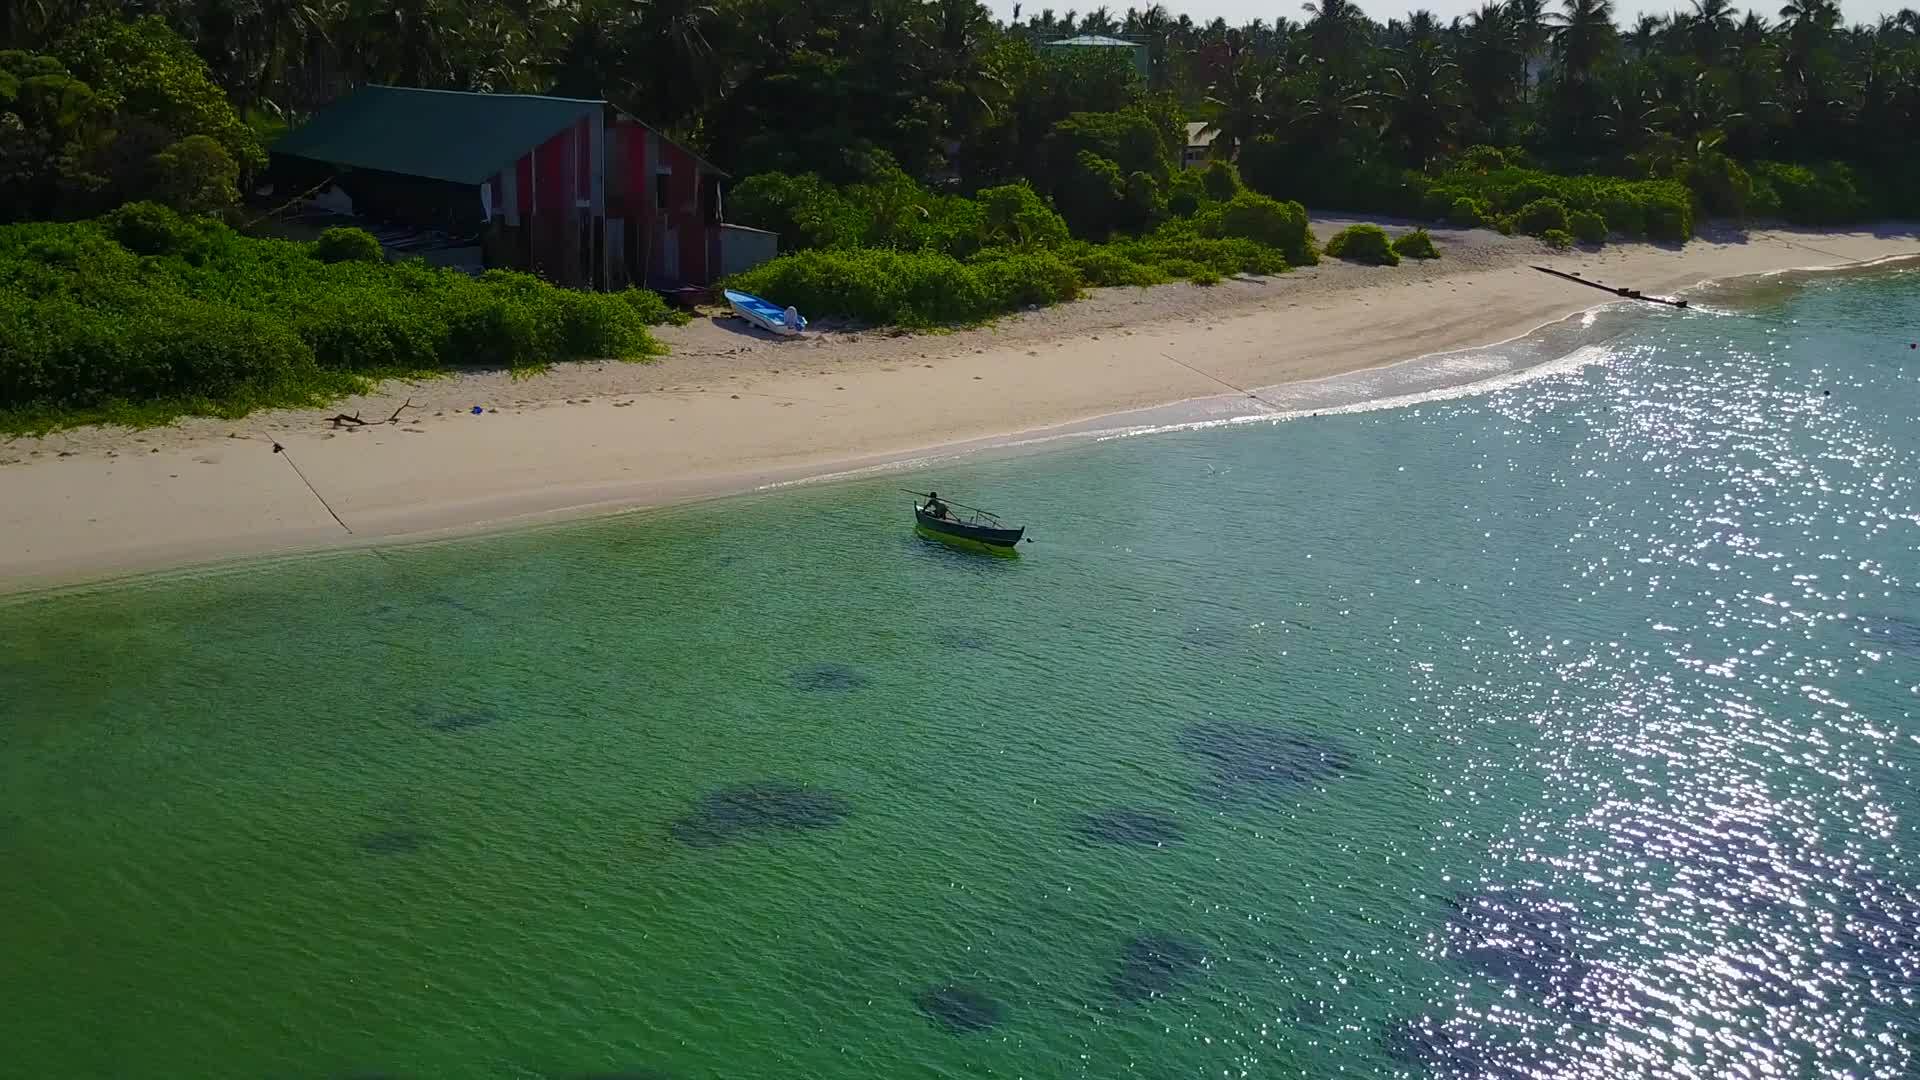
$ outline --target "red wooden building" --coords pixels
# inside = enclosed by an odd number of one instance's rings
[[[669,286],[717,280],[722,265],[719,184],[725,173],[606,101],[367,86],[328,107],[272,146],[277,166],[308,181],[324,171],[353,199],[356,213],[377,219],[479,236],[488,265],[530,269],[557,283],[606,289],[635,284]]]

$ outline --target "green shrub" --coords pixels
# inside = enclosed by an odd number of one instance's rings
[[[96,222],[0,226],[0,430],[27,430],[109,417],[152,423],[186,412],[238,415],[258,406],[309,404],[364,387],[371,376],[424,372],[481,362],[524,369],[572,358],[640,358],[659,351],[646,329],[660,301],[555,288],[529,275],[491,272],[478,280],[420,263],[321,262],[308,245],[243,237],[213,220],[186,220],[154,204],[131,204]]]
[[[1711,215],[1744,219],[1753,196],[1753,180],[1746,170],[1726,155],[1709,149],[1687,165],[1684,179],[1701,208]]]
[[[204,236],[195,223],[184,220],[170,208],[151,201],[124,204],[101,219],[111,236],[129,251],[142,255],[157,256],[185,255],[204,246]]]
[[[1072,265],[1051,252],[985,253],[979,262],[970,264],[941,253],[866,249],[800,252],[778,258],[735,277],[733,286],[762,296],[775,303],[795,306],[809,314],[850,318],[871,324],[928,327],[974,323],[1031,304],[1049,304],[1071,299],[1079,292],[1079,278]]]
[[[1608,233],[1607,223],[1601,215],[1590,211],[1573,211],[1568,216],[1569,232],[1581,243],[1599,245],[1606,241]]]
[[[629,287],[616,295],[631,308],[635,316],[646,326],[670,325],[684,325],[691,321],[691,315],[670,305],[660,294],[648,289]]]
[[[1327,254],[1347,261],[1390,266],[1398,265],[1400,257],[1391,244],[1386,231],[1377,225],[1363,223],[1349,226],[1334,235],[1327,244]]]
[[[1207,197],[1215,201],[1222,202],[1228,201],[1241,192],[1242,186],[1237,172],[1230,163],[1215,159],[1200,171],[1201,183]]]
[[[1056,245],[1068,241],[1068,228],[1064,219],[1043,201],[1030,185],[1023,182],[980,190],[974,198],[982,210],[982,245],[1019,247]]]
[[[1867,215],[1870,206],[1859,190],[1852,170],[1844,164],[1830,163],[1810,167],[1772,162],[1759,162],[1754,173],[1771,191],[1778,204],[1780,215],[1792,223],[1817,225],[1840,224],[1858,221]]]
[[[1529,235],[1542,236],[1549,231],[1567,232],[1570,224],[1566,206],[1556,198],[1544,197],[1527,202],[1515,215],[1514,224],[1516,229]]]
[[[1575,241],[1572,234],[1562,229],[1548,229],[1540,234],[1540,238],[1550,247],[1556,250],[1566,250],[1571,248]]]
[[[1188,269],[1176,269],[1174,263],[1184,267],[1205,266],[1223,275],[1283,273],[1290,268],[1290,261],[1280,250],[1244,237],[1203,236],[1195,225],[1185,222],[1170,222],[1149,236],[1110,243],[1106,248],[1134,262],[1158,269],[1162,274],[1172,277],[1190,277]]]
[[[1168,197],[1168,210],[1171,215],[1178,218],[1188,218],[1192,216],[1201,208],[1201,197],[1190,190],[1178,190]]]
[[[1214,272],[1206,264],[1192,260],[1180,258],[1169,258],[1160,263],[1160,269],[1170,277],[1178,279],[1191,279],[1196,276]]]
[[[1423,228],[1418,228],[1395,239],[1392,245],[1393,251],[1402,257],[1420,259],[1438,259],[1440,254],[1427,230]]]
[[[1504,153],[1495,147],[1484,145],[1476,145],[1461,152],[1457,160],[1458,168],[1469,172],[1482,173],[1507,168],[1509,163]]]
[[[1210,287],[1216,285],[1222,280],[1221,275],[1212,269],[1204,267],[1189,275],[1189,280],[1196,286]]]
[[[967,267],[977,275],[984,289],[987,316],[1035,306],[1048,306],[1074,299],[1081,293],[1082,280],[1072,264],[1052,251],[1011,251],[989,250],[982,253]]]
[[[1663,201],[1650,202],[1645,205],[1645,234],[1650,239],[1683,245],[1692,235],[1692,211],[1690,201]]]
[[[1466,228],[1480,227],[1486,224],[1486,211],[1482,204],[1468,196],[1461,196],[1453,200],[1445,215],[1447,222],[1455,227]]]
[[[1289,263],[1296,265],[1311,265],[1316,262],[1315,239],[1310,229],[1306,209],[1297,202],[1283,202],[1250,192],[1242,192],[1226,202],[1201,213],[1194,221],[1201,235],[1216,237],[1241,237],[1282,252]]]
[[[1148,264],[1135,261],[1106,245],[1090,246],[1089,250],[1074,257],[1072,261],[1082,280],[1088,285],[1101,286],[1147,286],[1162,283],[1169,277]]]
[[[215,212],[233,206],[238,198],[239,168],[227,150],[217,141],[206,135],[191,135],[154,154],[151,160],[154,192],[159,199],[184,215]]]
[[[314,257],[325,263],[356,262],[379,262],[384,260],[384,252],[377,238],[365,230],[356,227],[336,226],[323,230],[315,242],[313,250]]]

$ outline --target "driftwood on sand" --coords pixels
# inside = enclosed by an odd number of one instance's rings
[[[345,426],[360,427],[378,424],[395,424],[404,410],[411,408],[419,409],[408,398],[406,402],[396,408],[392,415],[384,420],[370,421],[361,418],[356,411],[354,415],[337,414],[326,421],[334,428],[338,429]]]

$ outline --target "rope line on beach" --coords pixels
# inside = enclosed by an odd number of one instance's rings
[[[1832,258],[1839,259],[1843,265],[1850,265],[1856,263],[1866,262],[1872,260],[1850,258],[1835,252],[1796,241],[1780,238],[1783,243],[1817,253]]]
[[[274,440],[270,440],[274,454],[283,456],[288,462],[302,482],[333,518],[350,536],[354,531],[345,523],[299,468],[283,445]]]
[[[1163,357],[1193,372],[1243,394],[1278,412],[1286,412],[1284,408],[1261,397],[1256,393],[1239,386],[1162,351]]]

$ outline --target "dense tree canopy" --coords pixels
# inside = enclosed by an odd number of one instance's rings
[[[153,156],[191,134],[217,142],[244,178],[261,163],[253,133],[298,117],[362,82],[606,97],[700,146],[740,176],[774,169],[852,183],[894,164],[912,176],[969,190],[1025,179],[1081,215],[1142,213],[1141,175],[1163,187],[1183,119],[1208,122],[1217,154],[1236,155],[1261,140],[1286,194],[1325,204],[1366,198],[1398,170],[1428,171],[1472,145],[1512,146],[1543,167],[1627,177],[1679,177],[1726,171],[1719,160],[1790,162],[1828,171],[1843,162],[1883,206],[1914,188],[1909,150],[1920,143],[1920,17],[1909,11],[1871,26],[1844,26],[1834,0],[1789,0],[1776,11],[1735,11],[1727,0],[1688,0],[1686,9],[1617,26],[1611,0],[1497,0],[1446,24],[1425,10],[1379,21],[1348,0],[1309,0],[1296,13],[1236,26],[1173,15],[1164,7],[1029,13],[1009,26],[970,0],[24,0],[5,6],[7,54],[0,58],[0,189],[35,192],[34,213],[83,209],[154,166]],[[1043,43],[1076,33],[1125,34],[1148,47],[1146,80],[1120,50],[1042,48]],[[1134,123],[1158,131],[1159,148],[1143,156],[1133,136],[1083,138],[1093,125]],[[61,198],[52,180],[95,195]]]

